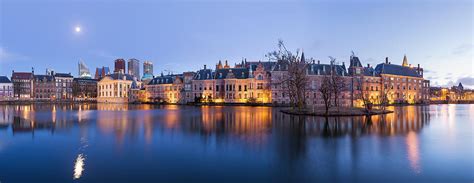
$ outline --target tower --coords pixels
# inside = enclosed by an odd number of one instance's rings
[[[404,67],[409,67],[409,66],[406,55],[405,54],[403,59],[402,66]]]

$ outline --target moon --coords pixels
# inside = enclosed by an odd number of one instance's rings
[[[81,32],[81,27],[80,26],[76,26],[75,29],[76,34],[77,33]]]

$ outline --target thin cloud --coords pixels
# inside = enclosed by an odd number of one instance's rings
[[[457,79],[457,83],[462,83],[463,85],[474,86],[474,77],[469,76],[467,77],[461,77]]]
[[[0,47],[0,63],[4,63],[16,61],[20,61],[29,60],[29,57],[24,55],[12,52],[2,47]]]
[[[463,44],[453,49],[452,54],[455,55],[463,55],[469,53],[473,50],[474,46],[473,44]]]

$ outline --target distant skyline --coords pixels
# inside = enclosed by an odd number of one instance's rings
[[[36,73],[44,73],[47,68],[77,76],[78,63],[82,58],[94,76],[96,67],[107,66],[112,69],[116,58],[135,58],[140,60],[140,71],[143,75],[142,63],[147,60],[154,63],[155,75],[167,69],[176,73],[186,71],[195,71],[206,65],[212,69],[219,60],[227,60],[232,64],[239,62],[244,58],[250,61],[261,60],[266,62],[265,54],[276,49],[278,39],[284,40],[287,46],[293,50],[303,49],[307,58],[311,57],[324,63],[330,62],[328,56],[335,57],[339,63],[344,62],[348,64],[352,49],[365,65],[375,65],[384,61],[387,56],[393,64],[401,64],[405,53],[408,58],[408,63],[415,65],[420,64],[425,70],[425,78],[431,80],[431,86],[443,85],[448,86],[462,82],[464,86],[474,88],[474,67],[473,60],[474,46],[473,31],[474,21],[473,2],[469,0],[451,1],[447,0],[389,1],[364,0],[355,2],[342,0],[325,1],[249,1],[245,0],[224,2],[207,0],[197,1],[188,0],[175,2],[167,1],[158,2],[146,0],[131,1],[91,0],[73,1],[47,0],[40,2],[29,0],[0,0],[0,75],[11,76],[11,71],[30,71],[33,66]]]

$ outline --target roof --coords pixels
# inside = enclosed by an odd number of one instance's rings
[[[8,77],[4,76],[0,76],[0,83],[11,83],[10,79]]]
[[[74,77],[73,82],[97,82],[98,80],[97,79],[85,78],[75,78]]]
[[[417,72],[416,68],[406,67],[398,65],[383,63],[376,65],[375,71],[379,74],[386,74],[397,75],[415,77],[423,77]]]
[[[56,73],[55,72],[54,77],[66,77],[73,78],[73,76],[69,73]]]
[[[50,82],[54,80],[53,76],[49,75],[34,75],[34,79],[37,80],[45,82],[46,80],[46,82]]]
[[[107,75],[106,76],[110,77],[115,80],[123,80],[124,75],[125,77],[125,79],[131,81],[133,81],[134,80],[132,75],[119,73],[116,73]]]
[[[321,64],[311,63],[313,64],[308,64],[308,68],[307,66],[309,76],[310,75],[330,75],[331,73],[331,69],[333,66],[336,70],[337,75],[343,76],[347,76],[348,75],[344,65],[335,65],[331,66],[330,64]]]
[[[213,79],[213,76],[214,74],[211,69],[202,69],[196,72],[198,73],[195,74],[193,79],[196,80],[204,80]]]
[[[362,65],[358,57],[354,56],[351,56],[350,61],[350,66],[348,67],[362,67]]]
[[[163,75],[165,76],[161,76],[153,78],[148,84],[149,85],[166,84],[170,84],[174,83],[177,79],[182,80],[182,75]]]
[[[13,72],[12,77],[12,79],[31,79],[33,78],[33,74],[30,72]]]
[[[229,68],[225,69],[217,69],[215,73],[215,79],[222,79],[231,78],[240,79],[244,79],[248,78],[249,74],[249,69],[247,68]]]
[[[270,71],[274,65],[276,65],[277,62],[271,61],[262,62],[260,61],[253,61],[251,62],[246,62],[246,67],[251,67],[253,71],[255,71],[258,65],[261,64],[262,64],[262,67],[263,65],[265,71]]]

